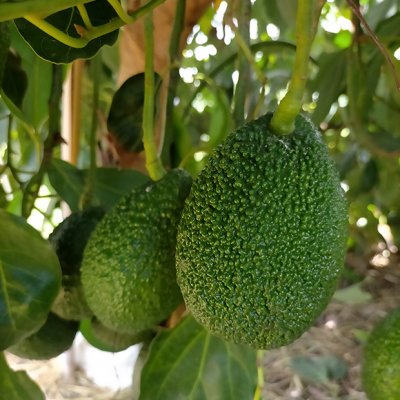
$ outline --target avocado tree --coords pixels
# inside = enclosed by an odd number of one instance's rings
[[[396,0],[305,0],[253,1],[169,0],[128,1],[108,0],[0,0],[0,399],[44,399],[44,392],[23,372],[14,372],[7,363],[7,352],[31,359],[49,359],[69,349],[78,330],[92,346],[115,353],[141,342],[142,348],[133,376],[132,399],[260,399],[269,392],[263,385],[263,351],[292,343],[311,327],[337,289],[363,279],[345,259],[345,253],[368,259],[375,253],[388,260],[396,255],[400,239],[400,3]],[[365,391],[374,400],[375,384],[367,382]],[[379,374],[369,373],[364,376],[385,376],[385,365],[380,365]],[[391,336],[391,345],[400,350],[400,343]],[[388,397],[400,391],[398,380]]]

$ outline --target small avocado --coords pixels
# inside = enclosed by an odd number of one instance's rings
[[[362,366],[362,384],[369,400],[398,400],[400,397],[400,307],[392,311],[375,326],[368,338],[363,351]]]
[[[160,180],[137,188],[122,198],[116,206],[109,211],[98,225],[89,240],[85,250],[81,269],[84,294],[90,308],[99,321],[109,328],[122,333],[135,333],[154,327],[168,317],[173,310],[182,302],[182,297],[176,281],[175,258],[176,232],[184,201],[190,189],[192,179],[185,170],[176,169],[170,171]]]

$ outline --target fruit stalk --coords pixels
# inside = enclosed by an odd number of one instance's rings
[[[296,19],[296,42],[297,46],[294,67],[291,80],[286,94],[278,106],[271,121],[271,128],[276,134],[283,135],[288,135],[294,131],[294,121],[301,109],[306,84],[308,76],[308,66],[311,47],[317,28],[319,17],[323,2],[316,0],[299,0]]]
[[[246,93],[248,88],[248,84],[250,76],[250,64],[242,47],[238,44],[239,49],[237,64],[237,70],[240,71],[234,94],[234,106],[233,115],[236,127],[244,123],[246,116],[245,108],[246,98]],[[250,43],[250,39],[249,24],[251,16],[251,3],[248,1],[243,1],[236,4],[236,15],[238,15],[238,25],[237,32],[235,32],[236,36],[241,38],[245,47]]]
[[[152,12],[150,12],[146,18],[144,23],[146,52],[145,57],[145,89],[143,115],[143,141],[146,158],[146,168],[150,176],[154,180],[158,180],[164,176],[166,172],[162,164],[158,153],[157,144],[155,139],[154,122],[154,97],[155,93],[154,72],[154,61],[153,57],[154,51],[153,22]]]

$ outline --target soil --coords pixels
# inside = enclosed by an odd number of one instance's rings
[[[260,364],[264,377],[263,395],[265,400],[367,400],[361,385],[360,375],[363,343],[372,327],[391,310],[400,306],[400,257],[392,254],[389,260],[377,256],[368,261],[360,257],[349,254],[346,261],[350,268],[361,278],[360,285],[364,294],[351,296],[345,301],[340,301],[334,298],[312,328],[292,344],[285,347],[263,353]],[[46,400],[63,400],[67,399],[84,400],[126,400],[132,398],[131,390],[127,388],[112,389],[100,387],[91,380],[86,372],[73,356],[73,351],[72,356],[68,352],[64,357],[42,362],[23,360],[11,355],[7,355],[13,369],[25,369],[32,378],[39,384],[46,395]],[[341,366],[346,368],[339,371],[342,376],[335,378],[335,369],[332,377],[327,374],[326,379],[321,379],[321,367],[315,367],[309,372],[293,365],[293,360],[300,357],[311,362],[329,359],[339,361]],[[342,285],[346,286],[355,283],[342,281]]]

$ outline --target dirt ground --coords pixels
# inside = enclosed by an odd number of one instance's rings
[[[370,296],[351,298],[345,301],[333,300],[311,329],[292,344],[283,348],[266,352],[262,358],[262,369],[264,376],[264,400],[367,400],[360,383],[360,363],[363,343],[368,332],[372,329],[373,325],[390,311],[400,305],[400,257],[392,255],[389,261],[377,259],[374,266],[369,262],[349,255],[346,262],[363,277],[361,287]],[[13,369],[25,369],[39,384],[46,395],[46,400],[64,400],[68,399],[83,400],[126,400],[131,398],[130,388],[102,388],[91,379],[75,356],[67,353],[62,360],[54,359],[47,362],[32,362],[9,355]],[[303,357],[310,361],[331,357],[340,360],[345,367],[344,376],[323,381],[309,379],[300,370],[293,367],[293,359],[297,357]]]

